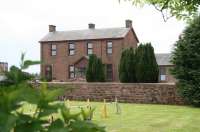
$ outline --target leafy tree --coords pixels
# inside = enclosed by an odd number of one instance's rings
[[[148,44],[140,44],[137,49],[136,52],[136,74],[137,82],[144,83],[154,83],[158,82],[158,77],[159,71],[154,52],[154,50],[150,43],[146,43]]]
[[[184,31],[183,33],[177,42],[176,42],[172,57],[172,62],[175,66],[173,70],[172,69],[172,73],[178,81],[178,85],[179,91],[183,98],[189,103],[198,106],[200,106],[200,16],[198,16],[192,21]]]
[[[24,81],[29,80],[33,78],[33,75],[30,74],[26,72],[24,72],[24,70],[30,67],[30,66],[40,64],[40,61],[25,60],[25,53],[22,53],[20,62],[20,66],[19,68],[15,66],[11,66],[9,72],[5,72],[6,78],[6,80],[1,82],[0,81],[0,85],[7,85],[18,84]]]
[[[156,10],[160,11],[163,17],[164,21],[167,21],[170,17],[174,16],[178,19],[185,19],[192,18],[198,14],[198,9],[200,5],[200,1],[198,0],[131,0],[133,4],[134,5],[139,6],[137,5],[142,6],[146,4],[148,5],[152,5],[154,6]],[[122,0],[118,0],[120,1]]]
[[[22,71],[22,70],[15,66],[11,66],[9,72],[7,72],[5,73],[6,77],[6,80],[4,80],[10,84],[18,84],[23,81],[29,80],[34,77],[30,74]]]
[[[122,53],[119,66],[119,78],[121,82],[136,82],[135,71],[135,56],[134,49],[132,48],[128,49],[125,49]]]
[[[90,54],[88,65],[86,71],[86,80],[89,82],[101,82],[105,81],[105,78],[104,67],[100,58],[97,58],[97,56],[93,54],[91,56]]]

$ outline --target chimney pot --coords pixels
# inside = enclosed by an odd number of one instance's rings
[[[125,21],[126,27],[127,28],[132,28],[132,20],[127,20]]]
[[[88,26],[89,29],[95,29],[95,24],[91,23],[89,23]]]
[[[49,25],[49,32],[55,32],[56,30],[56,26],[54,25]]]

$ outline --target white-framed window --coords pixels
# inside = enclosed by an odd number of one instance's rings
[[[93,54],[93,44],[91,43],[87,43],[87,54],[89,55]]]
[[[51,44],[51,56],[56,56],[57,52],[57,45],[53,44]]]
[[[70,55],[74,55],[75,53],[75,44],[73,43],[69,43],[68,48],[69,49],[68,54]]]
[[[108,41],[107,44],[107,54],[112,54],[112,41]]]
[[[73,65],[70,65],[69,68],[69,78],[71,78],[71,79],[75,77],[75,69]]]
[[[162,81],[166,81],[166,67],[160,67],[160,80]]]

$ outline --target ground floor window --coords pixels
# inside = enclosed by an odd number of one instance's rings
[[[160,80],[161,81],[166,81],[166,67],[161,67],[159,68],[160,72],[160,78],[159,76]]]
[[[71,79],[75,77],[75,69],[73,65],[70,65],[69,68],[69,78],[71,78]]]
[[[75,75],[76,77],[85,78],[86,72],[86,68],[84,67],[77,67],[79,68],[75,68],[75,72],[76,70]]]
[[[107,81],[112,81],[113,79],[113,71],[112,64],[107,64],[106,67],[106,77]]]

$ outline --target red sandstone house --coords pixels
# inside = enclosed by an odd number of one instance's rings
[[[132,26],[132,20],[125,20],[125,27],[113,28],[96,29],[94,24],[91,23],[88,25],[88,29],[83,30],[61,31],[56,31],[56,26],[52,25],[49,25],[49,33],[39,41],[41,48],[41,61],[45,63],[41,65],[41,74],[43,77],[47,77],[51,80],[64,81],[80,81],[85,80],[85,73],[88,60],[90,54],[96,54],[100,58],[105,65],[106,73],[106,81],[112,81],[119,82],[118,73],[118,67],[122,50],[130,47],[136,48],[139,42],[136,34]],[[171,64],[167,64],[163,63],[163,55],[159,55],[156,57],[160,59],[159,63],[161,71],[159,77],[161,82],[169,82],[172,80],[171,77],[168,77],[166,67],[171,66]]]

